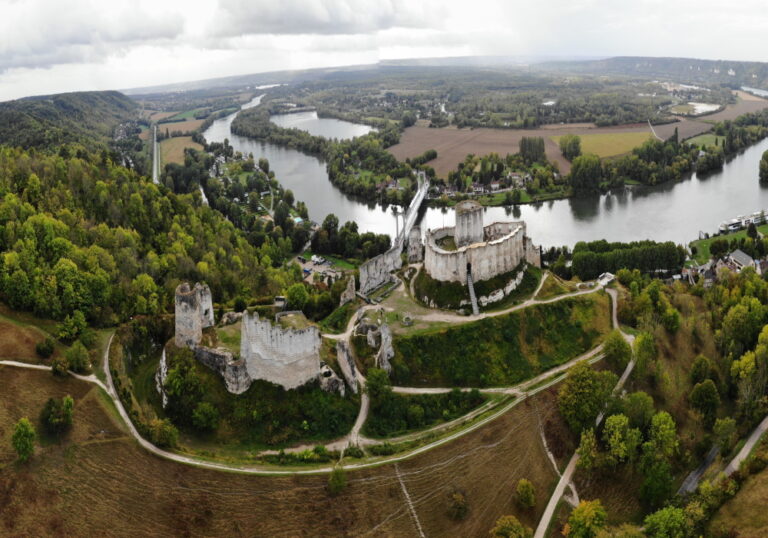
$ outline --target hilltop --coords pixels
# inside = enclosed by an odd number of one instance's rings
[[[105,142],[111,138],[114,127],[132,116],[137,104],[126,96],[116,91],[100,91],[96,92],[77,92],[45,96],[39,96],[0,103],[0,144],[30,148],[50,148],[66,143],[79,142],[89,147]]]

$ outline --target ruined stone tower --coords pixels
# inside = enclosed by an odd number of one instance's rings
[[[207,327],[213,326],[214,322],[212,296],[209,287],[205,284],[196,283],[193,289],[187,283],[182,283],[175,289],[175,346],[192,348],[200,343],[202,336],[202,330]]]
[[[455,208],[455,220],[456,218],[454,237],[457,248],[484,241],[483,216],[483,207],[477,202],[470,200],[466,200],[457,204]]]

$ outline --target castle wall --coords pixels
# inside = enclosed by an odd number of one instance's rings
[[[455,235],[454,237],[457,247],[461,247],[484,241],[483,214],[483,208],[479,204],[470,202],[463,202],[459,204],[468,204],[466,209],[457,207],[455,218]]]
[[[202,328],[205,328],[214,326],[214,313],[211,290],[207,284],[201,284],[197,283],[194,288],[198,294],[198,299],[200,306]]]
[[[414,226],[410,231],[407,242],[407,247],[408,263],[420,263],[423,259],[423,247],[421,237],[421,230],[419,226]]]
[[[194,349],[195,358],[200,362],[217,373],[222,377],[229,392],[235,394],[240,394],[248,390],[252,382],[245,363],[242,359],[236,360],[230,351],[222,349],[215,349],[199,346]]]
[[[242,319],[242,328],[240,356],[245,362],[248,375],[253,379],[263,379],[280,385],[287,389],[296,388],[317,377],[320,370],[320,361],[319,354],[321,342],[319,330],[313,326],[301,330],[287,329],[273,325],[267,320],[260,320],[257,313],[250,314],[245,312]]]
[[[350,302],[355,300],[356,296],[355,284],[355,280],[354,275],[350,275],[344,292],[341,293],[339,306],[342,306]]]
[[[196,288],[192,290],[186,282],[177,287],[175,295],[175,343],[177,347],[194,347],[201,341],[203,324],[202,323],[200,305]]]
[[[387,282],[391,279],[390,273],[399,269],[402,267],[402,260],[400,254],[401,248],[400,246],[393,248],[388,251],[365,262],[359,267],[360,283],[360,293],[366,295]]]
[[[501,274],[513,271],[526,257],[525,223],[494,223],[484,229],[484,233],[492,237],[504,233],[500,238],[485,242],[477,243],[459,248],[455,251],[446,251],[437,246],[436,241],[455,232],[454,228],[442,228],[428,234],[425,255],[425,269],[432,278],[442,281],[466,283],[467,268],[470,263],[473,281],[487,280]]]

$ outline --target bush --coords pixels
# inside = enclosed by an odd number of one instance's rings
[[[365,452],[359,446],[355,445],[350,445],[345,449],[344,454],[349,457],[356,458],[362,458],[365,456]]]
[[[49,337],[44,340],[36,344],[35,349],[37,354],[42,358],[49,358],[53,354],[54,350],[55,343],[52,338]]]
[[[87,325],[84,314],[79,310],[75,310],[71,316],[67,316],[63,322],[59,326],[58,335],[59,339],[65,342],[73,342],[87,327]]]
[[[212,431],[217,428],[219,420],[219,412],[213,405],[208,402],[201,402],[197,404],[192,416],[192,422],[195,428],[204,431]]]
[[[335,467],[329,476],[328,485],[328,491],[331,496],[336,496],[347,487],[347,479],[345,470],[341,467]]]
[[[517,484],[516,490],[518,503],[525,508],[532,508],[536,503],[534,486],[530,481],[522,477]]]
[[[77,373],[87,373],[90,369],[90,358],[86,347],[78,340],[65,352],[66,362],[69,369]]]
[[[53,435],[60,435],[69,429],[72,425],[74,402],[71,396],[67,395],[61,399],[50,398],[45,405],[41,413],[40,419],[47,432]]]
[[[148,431],[151,442],[159,447],[170,448],[175,447],[178,441],[178,431],[174,425],[167,419],[153,419],[148,426]]]
[[[459,491],[455,491],[449,495],[448,514],[451,519],[458,521],[465,519],[469,511],[469,507],[465,494]]]
[[[57,356],[52,360],[51,365],[51,370],[54,376],[61,377],[65,377],[68,373],[68,362],[65,356]]]

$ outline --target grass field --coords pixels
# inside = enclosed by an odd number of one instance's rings
[[[764,509],[768,501],[768,468],[747,479],[737,494],[719,509],[709,525],[709,529],[713,534],[721,529],[727,531],[734,528],[738,533],[738,538],[761,538],[768,535],[768,512]]]
[[[547,304],[532,306],[524,310],[453,327],[395,337],[392,380],[395,385],[407,386],[472,387],[503,386],[521,382],[578,356],[595,347],[610,329],[610,308],[607,295],[602,292]]]
[[[747,238],[747,230],[741,230],[739,231],[728,234],[713,236],[707,239],[695,240],[690,243],[690,247],[696,247],[697,252],[693,259],[700,264],[706,263],[711,258],[710,247],[713,241],[720,239],[725,239],[729,241],[736,239]],[[757,227],[758,231],[764,235],[768,235],[768,223]]]
[[[579,135],[581,139],[581,149],[584,154],[590,153],[602,158],[616,156],[630,152],[632,149],[641,145],[647,140],[652,138],[652,134],[647,130],[644,132],[631,132],[615,133],[587,134]],[[560,135],[551,137],[555,144],[559,144]]]
[[[202,145],[192,141],[192,137],[176,137],[163,140],[160,144],[162,165],[170,163],[184,164],[184,148],[193,148],[198,150],[202,150]]]
[[[181,112],[180,112],[168,118],[174,120],[183,119],[187,120],[194,119],[195,113],[202,109],[193,109]]]
[[[156,112],[152,112],[150,116],[149,117],[150,121],[155,122],[157,122],[163,119],[168,118],[175,115],[177,113],[175,112],[162,112],[158,111]]]
[[[726,137],[715,135],[711,133],[707,133],[685,140],[690,144],[695,145],[701,147],[715,145],[716,141],[720,146],[723,142]]]
[[[27,536],[360,536],[409,536],[417,532],[402,491],[405,486],[426,536],[485,536],[499,516],[511,513],[533,528],[557,479],[543,448],[537,426],[541,422],[549,431],[558,419],[553,393],[545,392],[516,406],[500,418],[459,439],[398,464],[402,487],[393,464],[348,473],[348,486],[336,499],[327,496],[325,475],[261,477],[207,470],[169,462],[145,453],[113,419],[108,406],[93,386],[73,379],[57,380],[47,373],[0,366],[0,534]],[[35,419],[48,397],[71,394],[76,400],[74,429],[60,442],[45,441],[28,465],[15,464],[9,441],[12,423],[23,415]],[[515,502],[515,486],[521,477],[532,481],[536,490],[536,507],[522,511]],[[470,508],[465,520],[457,522],[447,517],[449,494],[461,490]]]
[[[158,130],[163,133],[167,130],[169,133],[177,131],[181,131],[182,133],[186,133],[194,131],[200,128],[204,121],[204,120],[189,119],[181,122],[163,123],[158,125]]]
[[[576,285],[574,282],[564,281],[555,275],[550,273],[536,296],[537,299],[542,300],[573,292],[576,290]]]
[[[55,324],[50,325],[44,320],[37,320],[27,315],[20,315],[4,307],[0,311],[0,359],[37,363],[42,361],[35,351],[36,344],[53,335],[50,331],[55,331]],[[57,342],[53,356],[58,356],[65,348]],[[45,326],[45,330],[41,325]]]

